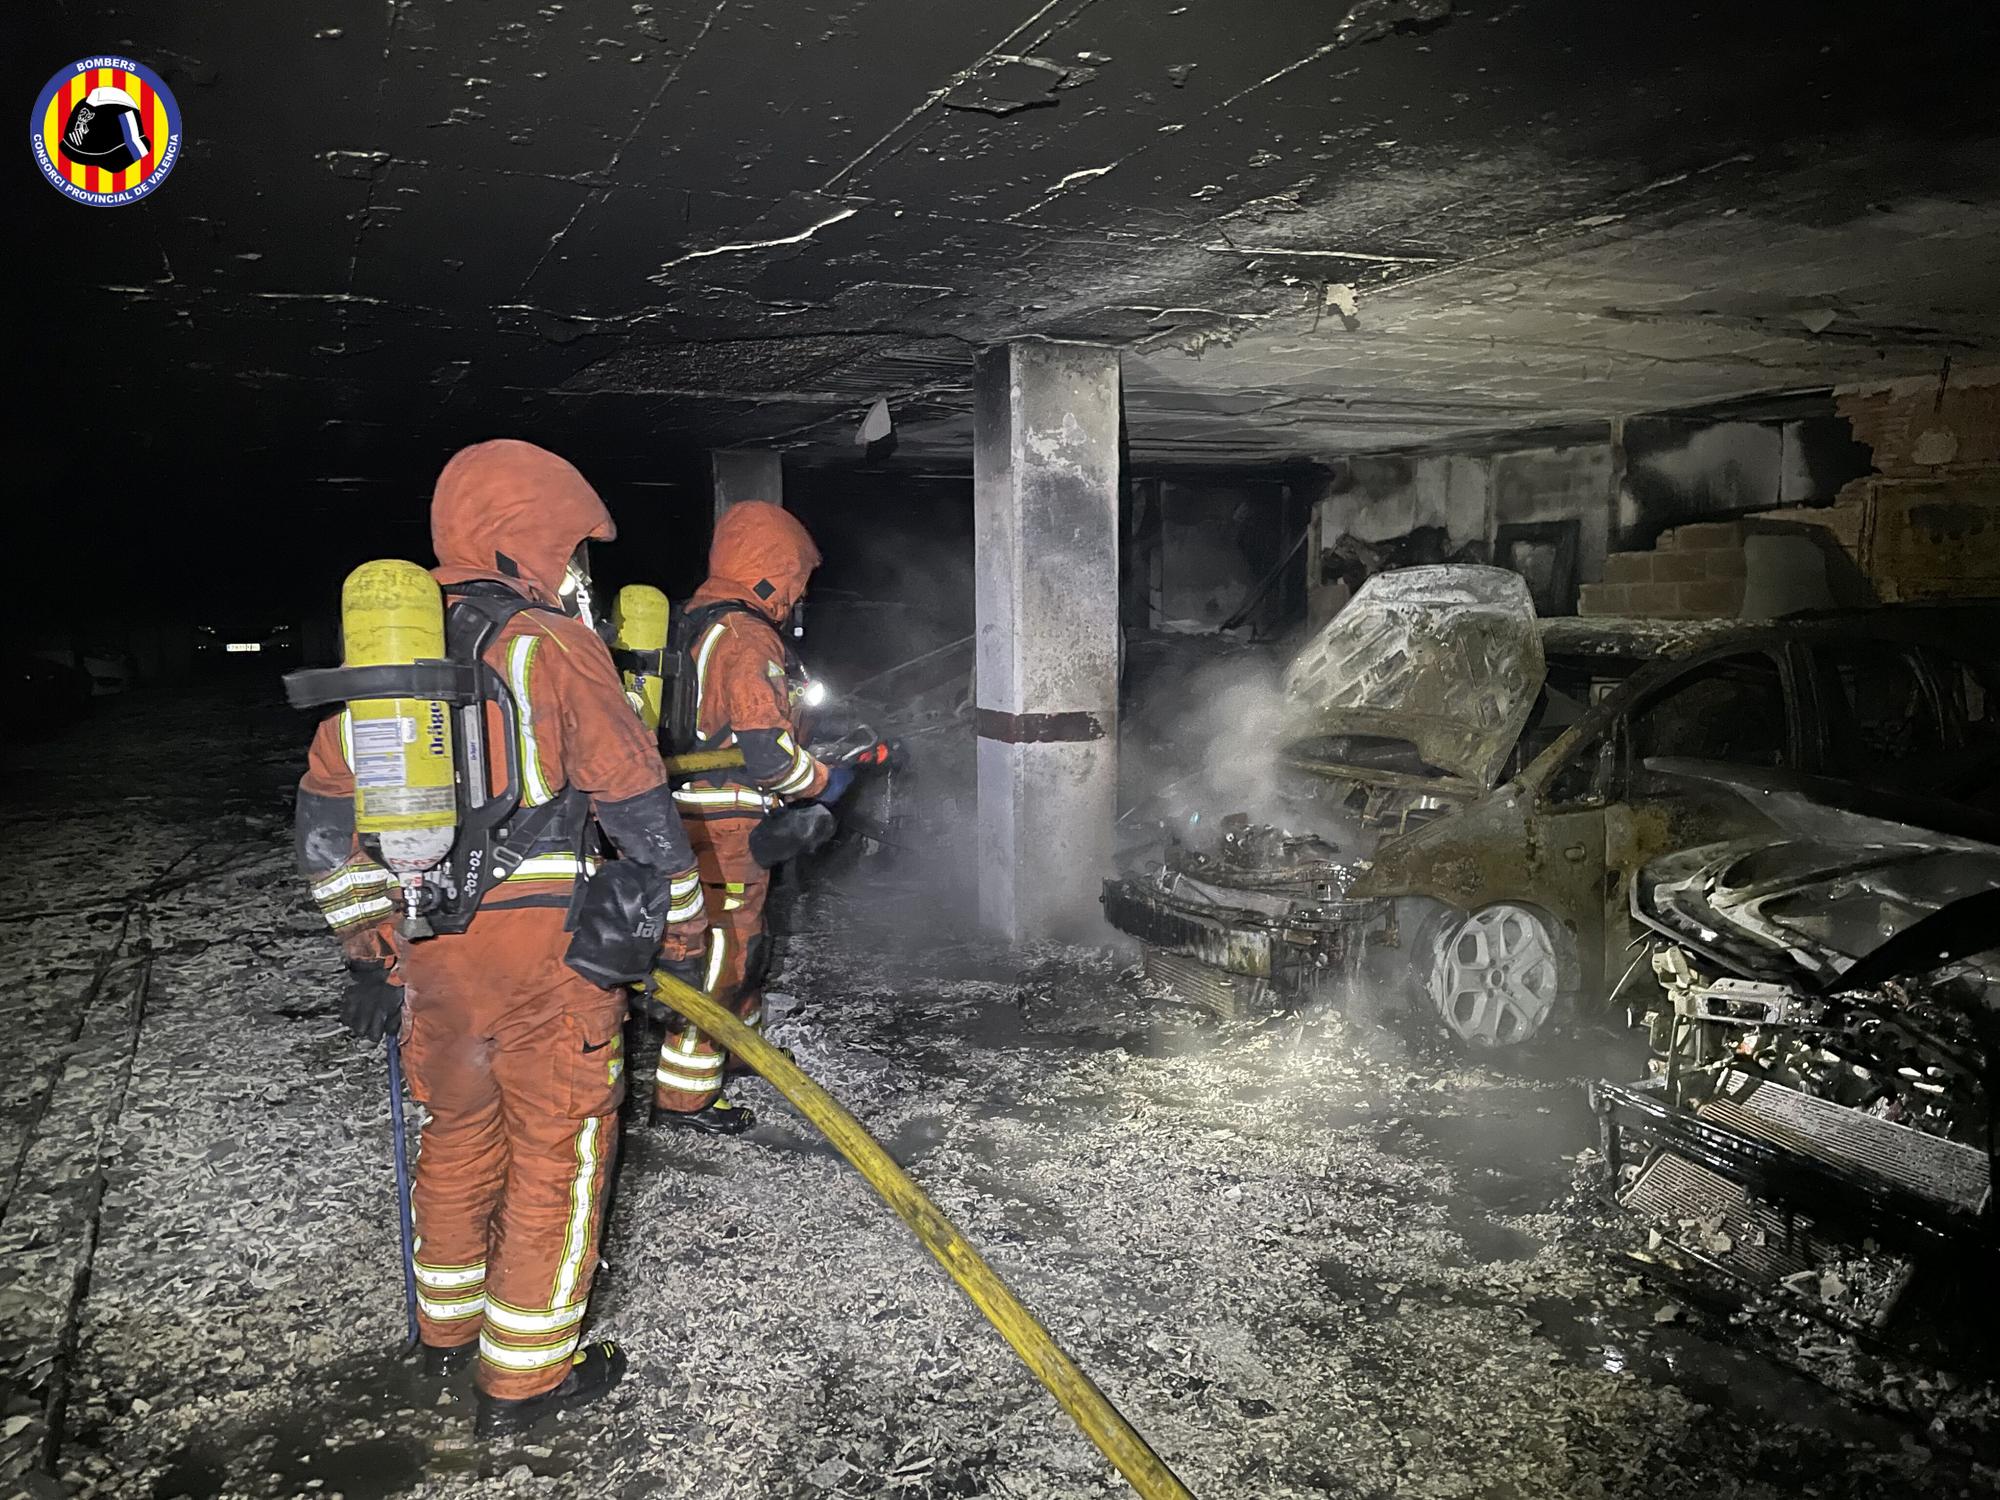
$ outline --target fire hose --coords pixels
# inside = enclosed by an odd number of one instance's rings
[[[1145,1500],[1194,1500],[1190,1492],[957,1229],[858,1121],[777,1048],[710,996],[661,971],[654,976],[657,995],[775,1087],[816,1126],[915,1235],[1079,1427]]]

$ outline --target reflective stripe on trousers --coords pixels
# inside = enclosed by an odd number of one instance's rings
[[[431,1114],[422,1131],[412,1197],[422,1244],[417,1258],[422,1337],[437,1347],[480,1346],[479,1385],[487,1394],[509,1400],[537,1395],[559,1383],[578,1344],[598,1257],[604,1197],[613,1161],[625,1070],[606,1061],[620,1059],[624,998],[589,983],[560,962],[569,940],[561,907],[484,908],[468,933],[397,944],[412,996],[404,1057],[412,1090]]]

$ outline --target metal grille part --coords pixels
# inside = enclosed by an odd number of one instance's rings
[[[1990,1192],[1990,1165],[1983,1151],[1850,1109],[1743,1073],[1727,1076],[1714,1096],[1697,1109],[1698,1115],[1751,1137],[1889,1183],[1953,1209],[1977,1214]]]
[[[1267,977],[1273,973],[1273,934],[1219,917],[1200,917],[1170,909],[1157,894],[1130,880],[1106,882],[1103,897],[1106,919],[1112,926],[1157,947],[1167,948],[1239,974]]]
[[[1206,1010],[1225,1023],[1246,1020],[1253,1012],[1255,996],[1263,987],[1254,981],[1242,979],[1187,957],[1149,946],[1144,950],[1143,971],[1146,978],[1165,987],[1184,1003]]]
[[[1784,1284],[1817,1301],[1815,1273],[1827,1265],[1865,1263],[1871,1268],[1869,1280],[1887,1291],[1872,1313],[1861,1308],[1827,1307],[1836,1318],[1879,1326],[1890,1314],[1913,1272],[1913,1262],[1878,1252],[1866,1255],[1851,1243],[1825,1235],[1810,1217],[1784,1212],[1747,1194],[1743,1187],[1669,1150],[1660,1150],[1617,1199],[1623,1207],[1660,1228],[1663,1238],[1694,1259],[1747,1282],[1768,1286]]]

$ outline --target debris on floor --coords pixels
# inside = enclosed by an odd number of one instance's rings
[[[614,1397],[511,1446],[471,1443],[467,1386],[430,1384],[395,1357],[402,1326],[383,1056],[348,1041],[331,1014],[341,966],[290,866],[288,802],[303,736],[280,711],[134,700],[26,758],[3,828],[13,860],[0,1010],[21,1061],[3,1083],[8,1195],[1,1223],[67,1224],[62,1181],[11,1167],[43,1159],[73,1108],[97,1119],[95,1219],[56,1360],[24,1366],[26,1323],[7,1316],[2,1462],[24,1493],[83,1496],[1088,1496],[1126,1491],[854,1174],[763,1084],[737,1085],[763,1123],[733,1142],[627,1134],[592,1325],[631,1351],[634,1371]],[[1565,1044],[1467,1061],[1364,1002],[1304,1020],[1221,1027],[1185,1008],[1148,1002],[1121,983],[1124,955],[1055,946],[1009,957],[938,918],[909,931],[924,891],[895,889],[892,865],[863,902],[835,885],[790,892],[772,1035],[873,1129],[1201,1496],[1475,1495],[1928,1496],[1991,1494],[2000,1450],[1994,1385],[1781,1311],[1751,1314],[1633,1270],[1627,1221],[1607,1202],[1584,1080],[1638,1069],[1639,1039],[1594,1032]],[[104,1102],[70,1072],[123,1035],[130,1063]],[[54,1404],[60,1439],[45,1478],[21,1447]],[[0,1297],[21,1286],[41,1251],[7,1238]],[[108,981],[149,963],[136,1033],[129,996]]]

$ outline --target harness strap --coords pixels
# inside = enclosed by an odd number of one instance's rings
[[[665,647],[645,650],[622,648],[612,648],[611,653],[614,663],[622,672],[640,675],[663,677],[672,675],[672,669],[677,660],[677,653]]]
[[[530,857],[536,844],[552,833],[564,834],[582,866],[588,823],[588,796],[566,785],[546,801],[522,811],[520,775],[510,774],[506,795],[475,810],[461,807],[459,833],[445,863],[450,872],[441,906],[430,918],[440,932],[464,932],[485,898]],[[452,661],[483,664],[485,651],[510,620],[530,610],[561,614],[560,610],[523,597],[495,580],[476,580],[448,587],[447,642]],[[511,772],[519,757],[512,728],[523,712],[503,674],[489,670],[481,676],[491,692],[506,693],[510,698],[506,750]],[[461,766],[464,778],[487,778],[490,768],[484,760],[474,765],[468,757]]]
[[[750,615],[778,634],[786,674],[796,674],[802,667],[789,642],[762,611],[741,600],[723,599],[683,609],[676,621],[673,711],[670,724],[666,724],[669,753],[682,754],[695,749],[699,735],[702,684],[697,655],[712,628],[732,614]]]
[[[579,837],[586,820],[581,816],[586,810],[587,797],[574,788],[566,787],[557,796],[531,809],[505,830],[506,837],[494,846],[491,862],[495,882],[506,879],[517,870],[545,831],[571,831],[569,817],[560,815],[574,815],[576,819],[575,835]],[[580,860],[583,852],[580,848],[576,851]]]

